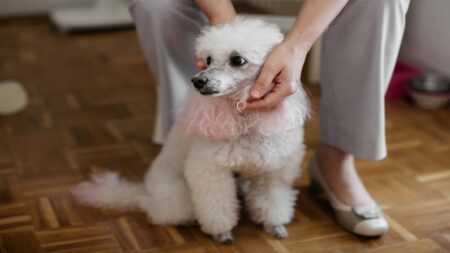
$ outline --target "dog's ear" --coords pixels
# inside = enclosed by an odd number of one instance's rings
[[[311,107],[309,98],[306,92],[303,88],[301,82],[297,87],[295,93],[291,96],[287,98],[289,102],[293,104],[293,107],[295,107],[295,112],[293,112],[297,115],[298,119],[297,120],[303,125],[306,119],[307,120],[311,115]]]
[[[256,129],[260,133],[264,135],[271,135],[295,129],[304,125],[305,120],[309,117],[310,111],[310,105],[306,94],[302,88],[298,87],[295,93],[287,98],[275,109],[267,111],[258,111],[252,114],[249,125]]]

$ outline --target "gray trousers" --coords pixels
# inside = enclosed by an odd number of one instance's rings
[[[321,77],[322,95],[320,102],[320,133],[322,142],[341,149],[363,159],[383,159],[386,155],[384,96],[395,65],[404,29],[406,13],[410,0],[350,0],[346,6],[323,35]],[[195,39],[202,27],[208,24],[208,20],[192,0],[133,0],[130,9],[135,22],[142,49],[157,83],[158,97],[157,119],[154,134],[154,142],[162,143],[180,109],[191,76],[195,74],[194,49]]]

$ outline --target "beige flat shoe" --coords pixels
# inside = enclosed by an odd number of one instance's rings
[[[384,234],[388,231],[389,227],[387,220],[384,217],[378,205],[374,201],[372,204],[361,206],[349,206],[341,202],[335,195],[328,186],[324,178],[316,160],[314,156],[309,166],[309,173],[313,184],[314,184],[323,190],[334,211],[337,223],[344,229],[355,234],[363,236],[380,236]]]
[[[8,81],[0,81],[0,115],[10,115],[18,112],[24,109],[28,103],[28,98],[27,94],[25,90],[21,84],[15,81],[10,80]]]

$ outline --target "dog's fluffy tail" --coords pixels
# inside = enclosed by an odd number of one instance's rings
[[[143,201],[145,201],[146,194],[143,183],[133,183],[119,177],[118,173],[112,172],[107,172],[100,174],[92,175],[90,181],[82,182],[71,191],[79,203],[99,207],[118,208],[128,210],[142,210],[144,205]]]

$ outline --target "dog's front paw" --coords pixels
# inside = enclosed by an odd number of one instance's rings
[[[229,245],[233,244],[234,242],[231,232],[223,232],[225,233],[218,234],[213,236],[214,240],[215,240],[222,243]]]
[[[283,225],[264,225],[264,229],[266,233],[277,238],[283,238],[288,236],[288,233],[286,229]]]

